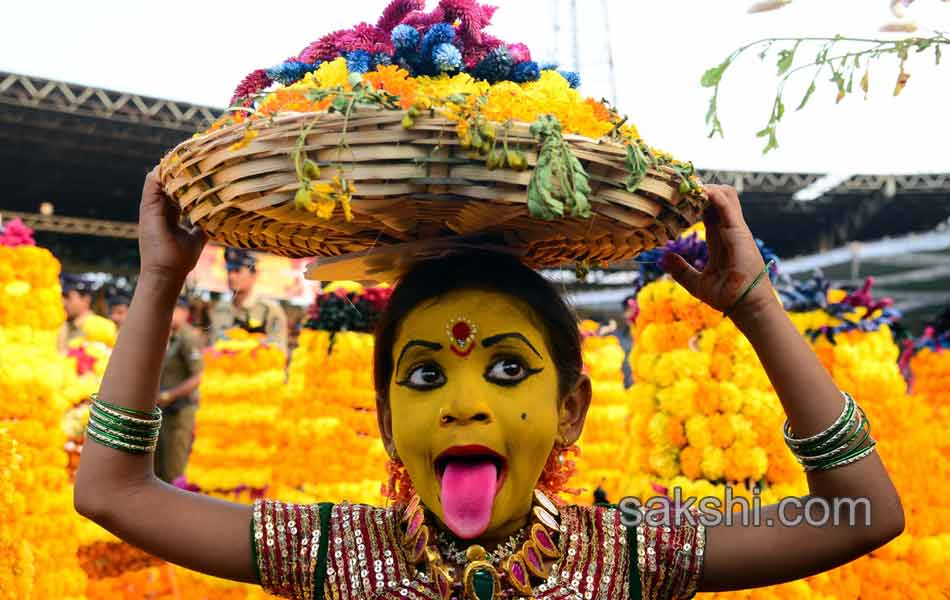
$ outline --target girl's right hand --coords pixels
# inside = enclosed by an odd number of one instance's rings
[[[180,209],[164,192],[158,178],[157,166],[146,176],[140,205],[139,226],[140,267],[142,275],[151,274],[182,281],[195,266],[207,239],[204,233],[199,229],[189,232],[179,225]]]

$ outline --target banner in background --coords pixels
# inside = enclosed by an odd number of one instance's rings
[[[298,304],[310,305],[319,289],[318,282],[307,281],[304,277],[305,268],[311,259],[293,259],[256,252],[258,278],[255,287],[256,293],[276,299],[282,299]],[[189,275],[187,285],[197,289],[223,293],[229,291],[227,283],[227,272],[224,259],[224,247],[209,245],[204,249],[194,270]]]

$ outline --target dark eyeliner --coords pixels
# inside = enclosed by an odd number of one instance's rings
[[[408,368],[407,372],[407,376],[400,380],[393,382],[397,385],[418,391],[430,391],[444,386],[446,382],[446,378],[442,369],[437,363],[429,362],[420,362]],[[429,365],[434,366],[441,376],[442,380],[439,384],[433,385],[420,386],[412,383],[410,380],[411,375],[418,369]]]
[[[487,382],[503,387],[514,387],[526,380],[530,377],[543,371],[543,368],[532,368],[526,365],[524,360],[520,357],[509,355],[500,355],[493,358],[491,362],[484,372],[483,377]],[[526,374],[520,379],[512,381],[508,381],[493,379],[489,377],[492,367],[502,360],[510,360],[518,362]]]

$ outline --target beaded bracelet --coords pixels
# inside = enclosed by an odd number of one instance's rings
[[[768,261],[763,269],[755,278],[732,305],[723,313],[723,318],[728,318],[736,308],[760,282],[762,278],[766,275],[775,263],[775,258]]]

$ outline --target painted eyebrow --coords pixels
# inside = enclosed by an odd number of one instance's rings
[[[483,348],[488,348],[506,339],[511,338],[519,340],[528,346],[539,358],[544,358],[541,354],[530,342],[523,334],[516,332],[507,332],[498,334],[485,338],[482,342]]]
[[[440,343],[423,340],[410,340],[402,349],[396,363],[396,370],[398,370],[402,359],[407,351],[411,348],[415,346],[423,347],[431,350],[438,351],[443,349],[443,347]]]

